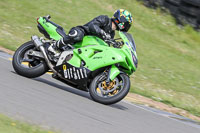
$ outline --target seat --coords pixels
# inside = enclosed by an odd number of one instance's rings
[[[48,19],[46,19],[47,21],[48,22],[52,24],[57,27],[56,32],[63,37],[63,38],[67,36],[63,28],[57,24],[53,22]]]

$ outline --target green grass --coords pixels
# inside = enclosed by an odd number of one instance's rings
[[[119,8],[124,8],[130,11],[134,16],[134,24],[130,32],[134,36],[137,47],[137,52],[139,60],[139,64],[137,72],[131,77],[132,83],[131,92],[137,93],[168,104],[187,110],[195,115],[200,116],[200,61],[200,33],[198,33],[188,26],[180,28],[176,25],[174,20],[168,13],[163,13],[159,10],[148,9],[135,0],[83,0],[79,1],[71,0],[47,0],[49,1],[41,0],[30,1],[26,0],[1,0],[0,3],[1,6],[0,11],[0,44],[5,47],[14,50],[24,42],[30,40],[30,36],[34,34],[40,35],[36,27],[36,18],[39,16],[43,16],[49,14],[52,16],[52,21],[64,27],[67,32],[71,27],[84,24],[96,16],[102,14],[106,14],[111,17],[114,11]]]
[[[7,117],[0,114],[0,133],[54,133],[50,131],[47,131],[43,130],[36,126],[31,125],[22,123],[11,119]]]

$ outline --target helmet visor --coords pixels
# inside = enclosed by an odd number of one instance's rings
[[[125,28],[121,29],[121,31],[128,32],[129,28],[130,30],[131,24],[129,22],[125,22],[123,27]]]

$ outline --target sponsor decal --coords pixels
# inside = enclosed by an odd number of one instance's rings
[[[93,59],[101,59],[103,57],[93,57]]]
[[[67,69],[66,65],[63,65],[64,77],[67,78],[68,78]]]
[[[67,73],[69,80],[71,78],[70,75],[69,69],[67,69]]]
[[[80,69],[81,77],[84,78],[82,69]]]
[[[72,69],[71,67],[70,70],[71,78],[73,78]]]
[[[79,70],[77,70],[78,79],[80,79]]]
[[[77,80],[77,78],[78,78],[74,67],[73,67],[74,79]]]
[[[78,69],[74,67],[67,69],[66,65],[63,65],[63,67],[64,77],[70,79],[79,80],[85,78],[87,78],[87,72],[85,68],[81,69]]]
[[[84,67],[84,72],[86,78],[87,76],[86,69]]]

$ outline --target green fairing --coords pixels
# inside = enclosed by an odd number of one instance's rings
[[[91,45],[99,45],[108,46],[108,44],[107,44],[101,39],[95,36],[85,36],[82,41],[77,43],[74,45],[72,45],[76,48],[79,48]]]
[[[76,67],[80,67],[81,63],[81,59],[79,57],[76,53],[73,53],[73,58],[69,59],[71,60],[67,62],[69,63]]]
[[[130,75],[131,74],[136,70],[136,66],[134,65],[130,50],[128,46],[124,44],[122,48],[121,49],[110,47],[104,41],[97,37],[91,36],[85,36],[82,42],[77,43],[74,45],[73,45],[76,49],[73,50],[74,54],[72,58],[68,63],[76,67],[80,67],[81,63],[81,59],[82,60],[85,62],[85,66],[83,66],[87,68],[91,71],[94,71],[100,68],[108,66],[112,66],[111,68],[110,75],[110,79],[112,80],[120,73],[119,69],[114,65],[118,63],[121,66],[125,68],[123,71]],[[124,42],[125,43],[129,43],[129,41],[123,33],[119,32],[120,35]],[[133,51],[134,53],[136,52],[134,51]]]
[[[46,20],[42,17],[41,16],[38,20],[38,24],[39,22],[49,35],[51,39],[58,40],[60,40],[62,38],[56,31],[57,27],[52,24],[48,22],[46,22]]]
[[[126,55],[128,63],[132,65],[131,66],[133,69],[133,71],[137,71],[135,70],[137,69],[133,62],[133,61],[131,54],[131,50],[133,52],[137,59],[137,56],[136,51],[134,51],[128,47],[130,47],[130,44],[129,46],[125,45],[122,47],[122,49]],[[125,44],[128,43],[129,45],[129,41],[125,35],[121,32],[119,32],[120,37],[122,38]]]
[[[107,66],[121,62],[124,62],[125,58],[125,56],[121,51],[121,50],[114,48],[105,46],[97,45],[93,45],[95,46],[90,46],[79,48],[81,51],[81,53],[79,55],[78,49],[74,49],[75,56],[77,56],[82,60],[84,60],[86,64],[85,67],[92,71],[93,71],[97,69],[102,67]],[[73,65],[76,62],[72,62],[70,59],[69,63]]]

